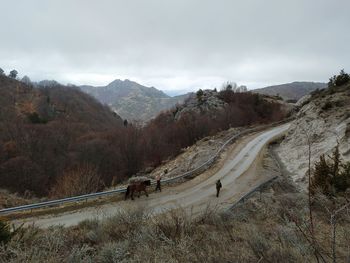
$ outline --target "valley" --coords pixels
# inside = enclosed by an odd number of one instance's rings
[[[305,1],[202,1],[198,0],[104,1],[69,0],[51,1],[0,1],[0,263],[271,263],[350,263],[350,65],[350,0],[328,1],[309,0]]]
[[[15,247],[20,242],[34,242],[25,248],[32,250],[43,247],[40,240],[50,238],[50,247],[60,241],[60,248],[68,248],[71,238],[79,240],[75,248],[84,260],[103,257],[102,253],[114,253],[116,247],[123,247],[124,242],[135,242],[122,249],[122,257],[128,261],[153,259],[162,261],[169,258],[203,260],[203,256],[210,257],[202,247],[216,247],[222,258],[248,262],[263,258],[271,262],[284,260],[286,254],[293,261],[317,262],[317,258],[327,257],[332,259],[331,250],[340,261],[347,258],[347,234],[349,223],[347,212],[350,207],[347,198],[350,182],[348,178],[349,127],[348,104],[350,94],[348,81],[337,86],[330,81],[328,88],[311,92],[294,105],[274,97],[243,92],[206,90],[198,93],[173,109],[165,111],[140,129],[117,118],[116,126],[89,136],[85,139],[78,138],[78,142],[95,140],[97,134],[113,142],[111,134],[116,133],[127,141],[125,152],[134,158],[140,150],[149,152],[138,157],[144,162],[127,177],[142,176],[152,180],[160,175],[166,180],[195,169],[205,162],[232,137],[239,136],[221,152],[218,159],[208,168],[187,179],[182,178],[174,184],[164,184],[160,193],[153,192],[153,186],[148,187],[149,195],[125,201],[121,195],[74,206],[49,209],[15,216],[7,223],[12,225],[15,234],[7,244],[19,255],[24,255]],[[82,189],[74,185],[88,179],[94,183],[96,173],[82,167],[79,173],[67,173],[57,181],[57,188],[63,196],[80,194]],[[172,242],[197,242],[202,246],[181,255],[150,253],[152,244],[157,244],[158,248],[169,250],[171,246],[163,240],[164,236]],[[8,146],[8,136],[4,139],[2,173],[6,175],[7,162],[19,155]],[[35,106],[21,111],[20,123],[25,128],[38,123],[28,123],[26,111],[37,112],[40,120],[45,112]],[[328,247],[333,227],[328,217],[337,210],[337,243]],[[34,96],[28,96],[28,90],[39,96],[45,89],[33,90],[24,85],[25,95],[15,97],[25,102],[30,98],[34,105],[39,105]],[[3,192],[5,198],[13,198],[13,202],[34,202],[12,193]],[[126,180],[121,180],[101,189],[124,187],[128,184]],[[215,183],[220,178],[222,186],[219,197],[215,196]],[[308,174],[308,143],[311,147],[310,166],[314,168]],[[51,118],[47,123],[40,123],[40,129],[50,127],[55,120]],[[148,240],[140,252],[137,237]],[[6,258],[15,258],[7,250],[0,251]],[[271,245],[260,250],[261,240]],[[56,87],[56,92],[67,91],[67,87]],[[94,253],[90,255],[84,252],[87,245]],[[135,159],[131,158],[130,169],[135,168]],[[49,254],[56,253],[54,249],[43,249]],[[342,73],[333,80],[345,78]],[[289,122],[275,126],[276,121]],[[39,254],[40,260],[48,256]],[[17,113],[9,111],[4,116]],[[211,238],[204,233],[218,236]],[[314,232],[308,232],[311,224]],[[91,150],[92,157],[97,150]],[[83,191],[97,191],[90,188]],[[63,114],[58,118],[68,118]],[[312,176],[309,185],[308,176]],[[310,224],[310,212],[313,216]],[[135,230],[141,233],[135,236]],[[32,238],[30,233],[37,233]]]

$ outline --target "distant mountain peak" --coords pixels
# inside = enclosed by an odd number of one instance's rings
[[[294,81],[294,82],[283,84],[270,86],[258,89],[252,90],[252,92],[254,92],[273,96],[277,95],[281,96],[284,100],[298,100],[302,97],[308,94],[317,89],[322,89],[326,87],[327,85],[326,83],[314,82],[298,81]]]
[[[115,84],[119,84],[123,82],[125,82],[120,79],[116,79],[114,80],[107,85]]]
[[[80,86],[81,90],[86,92],[97,98],[100,102],[107,104],[116,112],[125,119],[146,121],[156,116],[160,111],[168,109],[183,101],[187,96],[173,98],[164,93],[164,92],[153,87],[147,87],[128,79],[123,80],[117,79],[105,86],[100,87],[86,86]]]

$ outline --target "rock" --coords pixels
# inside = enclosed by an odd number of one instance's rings
[[[199,100],[195,94],[194,94],[189,97],[185,102],[185,103],[178,107],[174,115],[176,120],[178,120],[187,113],[208,114],[215,114],[219,111],[225,107],[226,103],[218,97],[218,93],[212,90],[204,90],[200,100]]]
[[[350,102],[349,98],[345,92],[335,92],[337,93],[317,96],[309,98],[309,103],[303,105],[297,115],[297,119],[292,124],[285,138],[277,148],[277,153],[288,171],[291,173],[294,181],[298,183],[301,187],[306,188],[307,181],[305,177],[308,167],[308,141],[307,137],[309,136],[311,143],[311,158],[312,164],[319,160],[320,155],[325,154],[330,154],[339,141],[339,149],[344,161],[350,160],[350,156],[346,154],[350,149],[350,140],[349,136],[350,130],[350,115],[346,113],[350,112]],[[327,109],[322,109],[322,106],[328,103]]]

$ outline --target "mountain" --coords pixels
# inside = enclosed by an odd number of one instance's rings
[[[45,87],[40,87],[36,88],[23,82],[12,79],[4,76],[0,76],[0,95],[1,111],[0,120],[9,120],[11,119],[26,122],[33,122],[30,116],[35,116],[39,119],[46,122],[63,121],[74,123],[83,123],[91,128],[110,127],[114,125],[121,125],[122,121],[120,117],[111,111],[108,107],[104,106],[92,97],[75,88],[68,87],[61,85],[54,81],[47,82],[43,82]],[[48,89],[47,84],[50,84]]]
[[[292,82],[292,83],[270,86],[258,89],[253,90],[252,92],[254,92],[262,94],[274,96],[278,95],[280,96],[285,100],[292,100],[296,101],[300,99],[302,97],[308,94],[317,89],[321,89],[325,88],[327,84],[326,83],[310,82]]]
[[[109,135],[125,129],[121,118],[107,107],[98,102],[95,98],[76,89],[60,85],[47,88],[37,88],[19,81],[0,75],[0,187],[22,194],[29,192],[38,196],[48,196],[52,188],[62,177],[64,173],[73,169],[79,169],[89,164],[94,171],[98,169],[102,179],[106,182],[111,181],[119,166],[118,154],[115,149],[108,148],[112,143]],[[109,165],[101,166],[101,159]],[[102,154],[102,149],[106,151]]]
[[[162,111],[170,108],[179,103],[181,103],[189,96],[188,94],[172,97],[168,96],[163,92],[153,87],[147,87],[129,80],[116,80],[105,86],[96,87],[85,85],[80,87],[81,90],[97,98],[100,102],[108,105],[119,115],[123,118],[130,120],[147,121],[155,117]]]

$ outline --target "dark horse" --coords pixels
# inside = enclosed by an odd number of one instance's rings
[[[130,194],[132,200],[134,200],[133,196],[134,194],[134,192],[138,192],[138,197],[140,197],[140,194],[143,190],[148,198],[148,194],[146,190],[146,187],[151,185],[151,181],[149,180],[145,180],[143,181],[133,182],[128,185],[125,195],[125,201]]]

